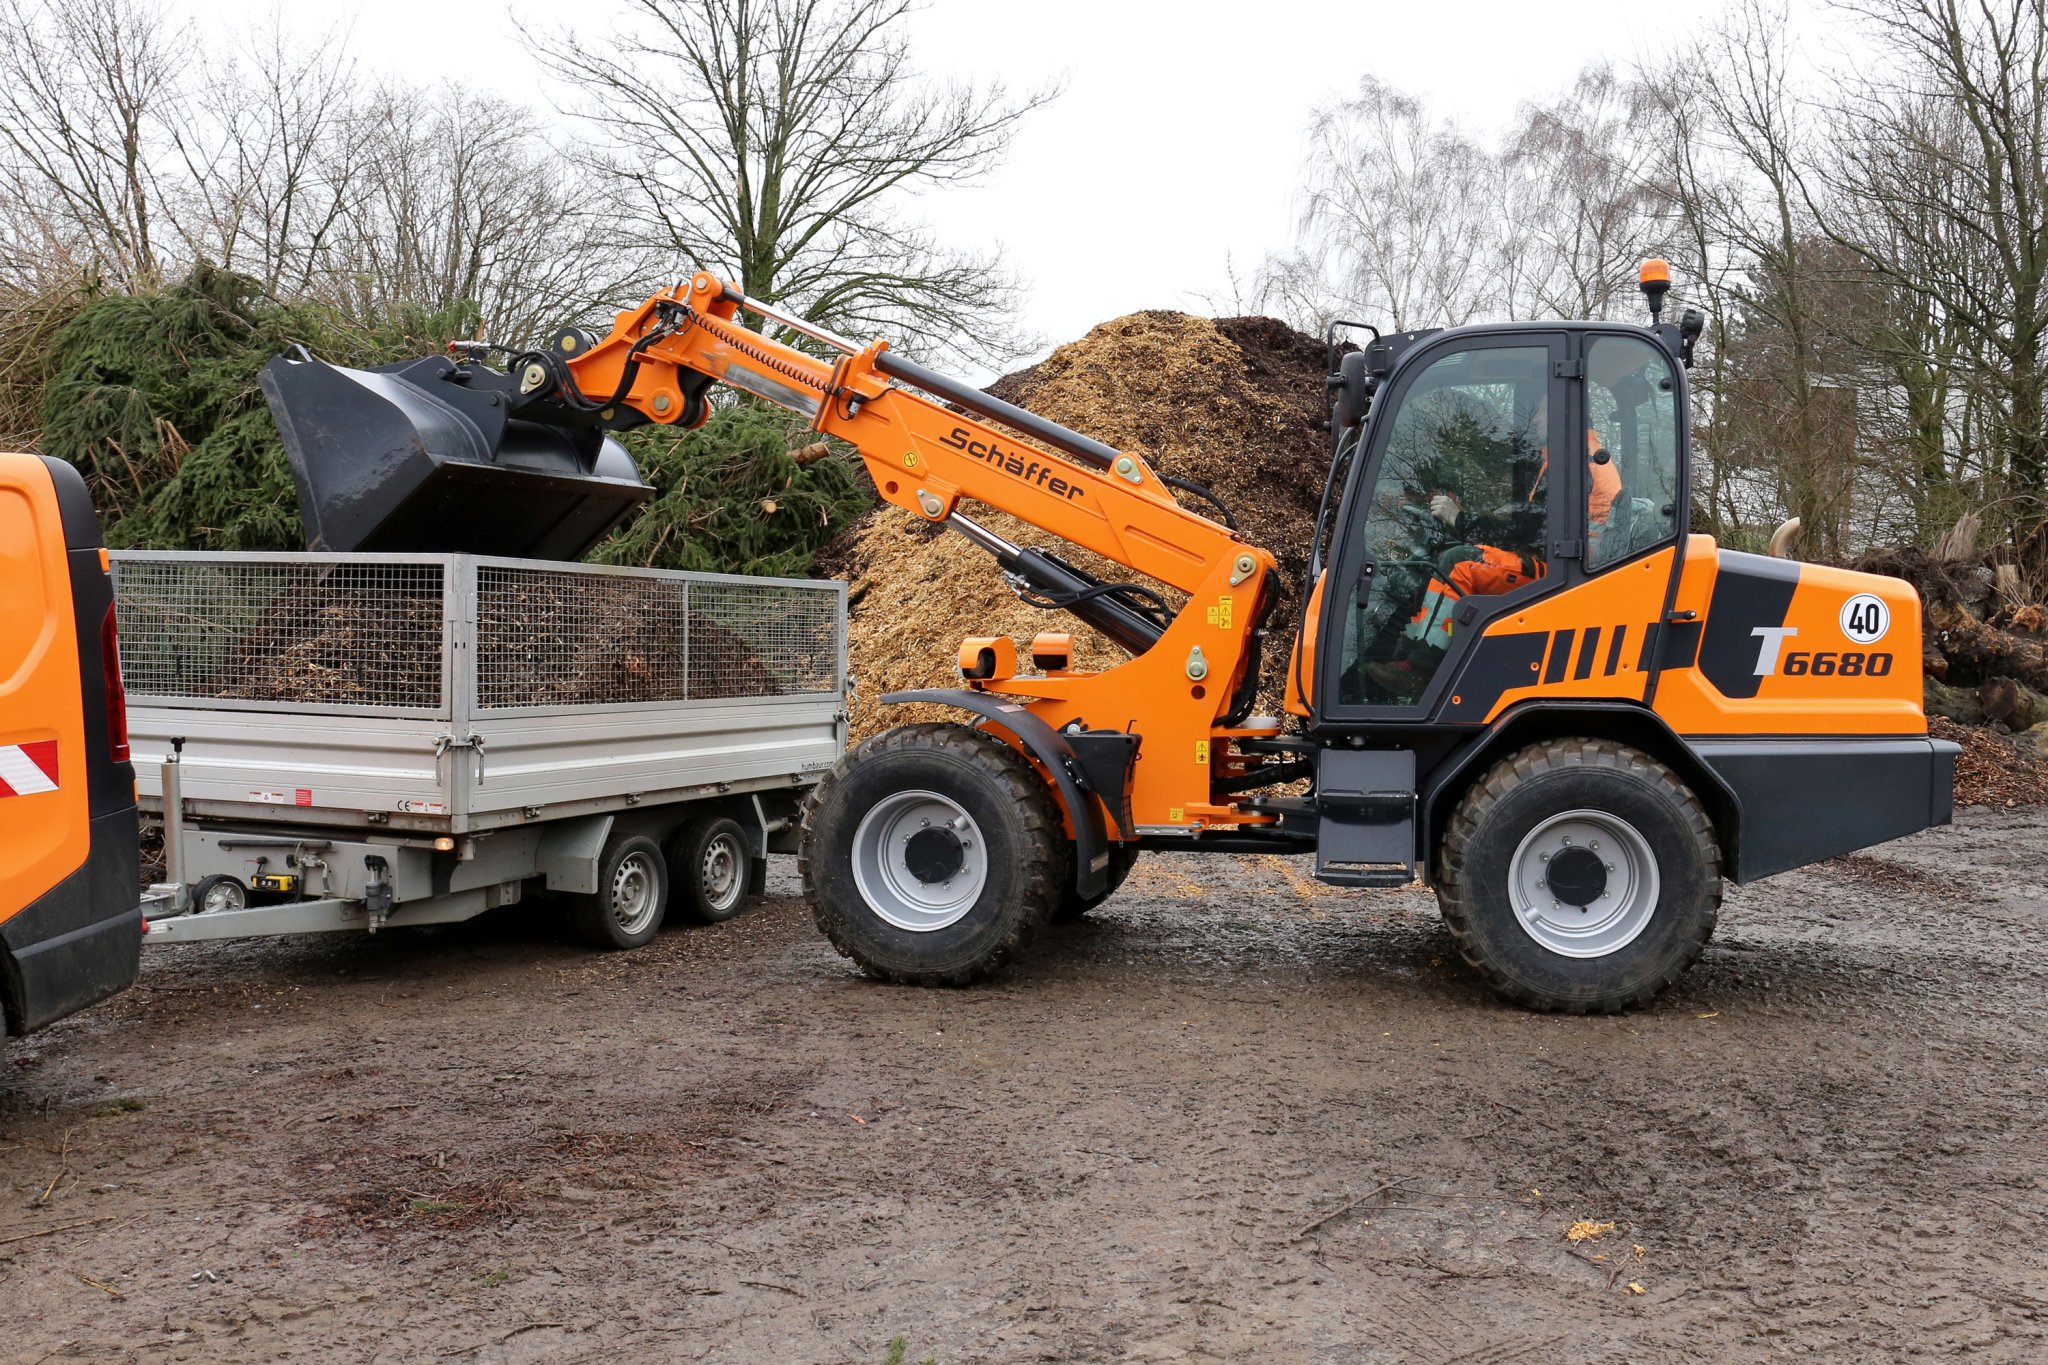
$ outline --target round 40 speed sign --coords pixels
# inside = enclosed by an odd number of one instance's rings
[[[1883,600],[1873,594],[1863,593],[1851,597],[1844,603],[1840,616],[1840,623],[1843,634],[1849,639],[1859,644],[1870,644],[1882,639],[1889,629],[1889,608]]]

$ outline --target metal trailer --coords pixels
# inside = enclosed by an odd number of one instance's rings
[[[601,946],[630,947],[653,936],[669,889],[702,919],[726,918],[760,882],[766,853],[791,846],[801,794],[840,759],[846,741],[846,592],[842,583],[629,569],[453,554],[130,552],[113,554],[122,660],[141,803],[163,826],[167,880],[151,888],[150,939],[179,941],[459,922],[540,889],[563,894],[585,936]]]

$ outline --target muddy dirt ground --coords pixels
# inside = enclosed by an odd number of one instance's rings
[[[670,932],[639,954],[598,958],[568,945],[532,907],[443,932],[150,949],[139,989],[7,1051],[0,1086],[0,1360],[853,1362],[983,1361],[2044,1360],[2048,1342],[2048,808],[1965,812],[1957,826],[1732,893],[1718,937],[1695,972],[1651,1010],[1608,1020],[1538,1017],[1496,1004],[1457,963],[1425,893],[1332,891],[1278,860],[1147,858],[1119,898],[993,985],[946,993],[866,983],[816,935],[782,865],[768,903],[725,927]]]

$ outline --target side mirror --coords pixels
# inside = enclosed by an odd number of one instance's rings
[[[1333,419],[1339,429],[1355,428],[1365,420],[1378,380],[1368,370],[1366,352],[1355,351],[1343,356],[1333,387],[1335,395]]]

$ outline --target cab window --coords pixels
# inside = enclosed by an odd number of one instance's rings
[[[1631,337],[1598,336],[1588,345],[1586,389],[1592,451],[1588,466],[1586,567],[1594,571],[1676,538],[1678,527],[1678,424],[1676,379],[1668,356],[1647,342]]]
[[[1361,531],[1374,572],[1353,584],[1347,606],[1337,689],[1339,705],[1412,705],[1419,701],[1450,648],[1457,604],[1464,597],[1513,591],[1543,576],[1547,532],[1550,350],[1543,346],[1477,346],[1445,354],[1428,365],[1402,392],[1379,463],[1364,508]]]

